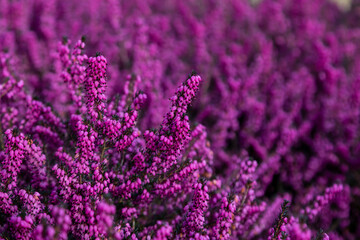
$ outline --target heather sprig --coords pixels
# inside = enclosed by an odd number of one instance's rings
[[[288,222],[288,215],[289,201],[285,200],[284,201],[281,206],[281,212],[278,217],[277,219],[274,227],[270,229],[268,239],[271,240],[284,239],[288,239],[288,233],[287,235],[285,226]]]

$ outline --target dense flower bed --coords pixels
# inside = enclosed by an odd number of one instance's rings
[[[68,1],[50,0],[0,1],[0,239],[296,239],[360,239],[360,140],[360,29],[357,25],[360,19],[360,1],[354,0],[350,9],[346,12],[329,0],[263,0],[256,3],[245,0],[187,0],[181,1],[131,0],[88,0]]]

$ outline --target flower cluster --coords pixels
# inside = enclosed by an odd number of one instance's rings
[[[68,84],[69,79],[63,79],[69,93],[83,89],[84,93],[79,93],[86,105],[74,101],[68,113],[61,118],[57,117],[52,109],[33,99],[21,88],[23,97],[14,98],[9,90],[3,97],[7,99],[4,105],[22,111],[22,104],[34,111],[25,115],[25,122],[19,117],[16,127],[9,125],[3,137],[4,144],[1,154],[1,170],[2,174],[0,212],[4,219],[1,223],[1,237],[20,239],[65,239],[73,237],[79,239],[102,238],[125,239],[162,238],[177,239],[191,238],[196,239],[205,239],[230,238],[235,215],[239,226],[245,221],[249,227],[254,224],[263,208],[257,206],[254,193],[256,162],[249,160],[240,164],[240,171],[235,180],[225,183],[222,178],[213,174],[213,156],[204,126],[200,125],[192,127],[187,115],[188,107],[194,98],[202,80],[199,75],[191,74],[170,99],[171,103],[170,109],[159,128],[145,131],[142,135],[137,125],[139,107],[145,103],[146,95],[135,91],[139,82],[138,77],[128,77],[124,89],[125,96],[108,101],[105,95],[107,78],[106,73],[106,60],[103,55],[88,58],[88,68],[78,67],[81,76],[85,76],[83,81]],[[242,214],[249,215],[248,211],[254,212],[250,223]],[[59,51],[59,58],[63,59],[63,52]],[[11,68],[6,63],[3,68]],[[47,127],[48,132],[40,130]],[[84,105],[87,111],[81,111]]]
[[[359,0],[341,0],[348,3],[347,7],[337,4],[340,0],[228,0],[139,1],[110,0],[106,1],[90,0],[64,1],[58,0],[14,1],[1,1],[0,16],[0,239],[301,239],[360,239],[360,230],[357,226],[360,221],[360,160],[360,92],[360,55]],[[281,205],[286,198],[291,204]],[[185,79],[184,74],[196,70]]]

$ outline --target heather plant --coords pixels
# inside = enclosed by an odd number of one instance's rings
[[[92,238],[129,239],[358,239],[360,234],[357,224],[360,220],[359,195],[359,51],[359,0],[353,0],[348,10],[341,9],[330,0],[285,0],[157,1],[147,0],[67,1],[49,0],[13,1],[0,1],[0,239],[88,239]],[[199,73],[183,78],[194,69]]]
[[[130,75],[123,91],[128,94],[110,101],[105,98],[107,61],[103,55],[88,58],[87,67],[82,67],[76,60],[63,65],[64,70],[61,76],[67,89],[69,99],[73,100],[63,117],[56,116],[51,109],[36,101],[24,91],[23,86],[12,74],[8,55],[2,55],[2,98],[3,112],[2,125],[7,129],[2,139],[1,164],[1,237],[5,239],[61,239],[72,238],[79,239],[102,238],[125,239],[162,238],[181,239],[207,239],[230,238],[235,223],[241,226],[241,214],[246,207],[254,208],[258,206],[249,192],[250,183],[257,164],[252,161],[244,162],[238,175],[231,183],[231,189],[212,173],[213,154],[208,142],[205,128],[201,125],[191,127],[186,111],[199,88],[201,77],[193,73],[177,90],[170,100],[171,106],[160,127],[143,133],[136,127],[139,109],[146,99],[146,95],[135,91],[140,78]],[[68,54],[68,58],[87,59],[86,55],[76,50],[85,44],[80,41],[75,46],[73,51],[63,51],[69,45],[65,42],[59,51],[59,57],[64,64],[64,52]],[[8,112],[16,111],[18,115],[14,116],[6,123]],[[261,210],[255,210],[252,214],[255,220]],[[82,101],[74,101],[74,96],[81,96]],[[75,76],[72,72],[74,67],[78,71]],[[22,112],[22,108],[33,110]],[[69,77],[63,78],[67,72]]]

